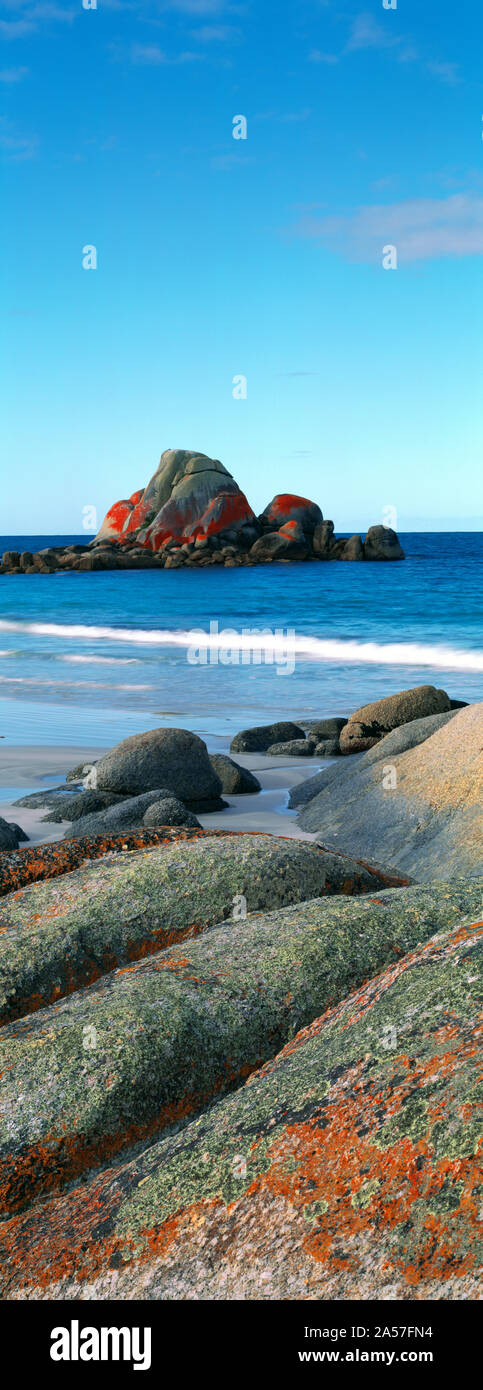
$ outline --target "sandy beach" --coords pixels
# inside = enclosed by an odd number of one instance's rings
[[[13,746],[2,748],[0,755],[0,816],[19,825],[29,837],[30,846],[62,840],[69,822],[44,822],[48,806],[34,809],[16,806],[15,800],[31,791],[47,790],[63,785],[67,773],[79,764],[97,760],[107,751],[105,747],[83,746]],[[226,829],[232,831],[260,831],[292,838],[312,840],[314,836],[298,827],[295,820],[296,812],[287,812],[287,795],[289,788],[314,775],[333,760],[299,759],[251,754],[236,754],[236,761],[256,775],[261,784],[261,791],[253,794],[223,795],[228,804],[225,810],[198,816],[204,829]],[[217,747],[217,751],[229,751],[224,748]]]

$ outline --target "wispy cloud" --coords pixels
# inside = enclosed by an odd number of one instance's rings
[[[9,40],[13,40],[24,37],[36,31],[37,25],[32,21],[24,19],[25,20],[16,20],[10,21],[4,20],[0,20],[0,39]]]
[[[434,60],[428,62],[426,65],[428,71],[449,85],[456,85],[461,79],[458,64],[451,62],[445,62]]]
[[[46,22],[72,24],[80,12],[80,7],[55,3],[55,0],[37,0],[37,3],[29,3],[29,0],[4,0],[4,6],[18,14],[19,18],[0,20],[0,38],[7,41],[23,38],[40,31],[42,26]]]
[[[387,51],[393,59],[402,64],[417,63],[422,70],[448,85],[455,85],[461,80],[458,64],[434,58],[429,58],[404,35],[394,30],[389,15],[377,20],[372,12],[363,11],[356,15],[352,20],[348,36],[339,53],[328,53],[317,48],[312,49],[307,56],[310,63],[332,65],[351,55],[376,50]]]
[[[36,153],[38,141],[36,136],[25,136],[18,133],[7,119],[3,117],[0,120],[0,150],[8,160],[17,162],[31,159]]]
[[[142,45],[136,44],[131,47],[130,54],[131,61],[136,65],[152,66],[173,65],[184,64],[199,61],[201,56],[197,53],[189,51],[185,51],[178,54],[170,56],[157,45]]]
[[[393,47],[401,42],[400,36],[392,33],[387,22],[376,21],[372,14],[364,12],[355,17],[345,51],[350,52],[371,48],[388,48]]]
[[[192,30],[190,37],[194,40],[204,44],[237,42],[241,36],[241,30],[235,26],[229,25],[205,25],[195,30]]]
[[[223,12],[226,8],[225,0],[167,0],[164,8],[177,11],[188,14],[203,16],[207,16],[216,15]]]
[[[361,206],[348,213],[318,217],[302,216],[295,229],[297,236],[319,242],[352,261],[380,263],[383,245],[390,244],[397,246],[399,263],[450,257],[457,258],[483,253],[483,198],[468,194],[456,194],[445,199],[420,198],[385,205]]]
[[[315,64],[336,65],[339,61],[339,55],[327,53],[317,49],[313,49],[309,52],[308,61]]]
[[[14,84],[23,80],[29,74],[29,68],[25,66],[19,66],[6,69],[0,71],[0,82],[7,84]]]

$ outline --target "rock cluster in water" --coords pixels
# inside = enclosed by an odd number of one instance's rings
[[[405,557],[395,532],[382,524],[370,527],[364,541],[359,535],[338,539],[334,534],[334,522],[325,520],[317,503],[292,493],[278,494],[258,517],[230,473],[220,461],[189,450],[166,450],[149,484],[111,506],[95,539],[91,544],[45,548],[36,552],[6,551],[2,558],[1,573],[46,573],[61,569],[94,570],[125,568],[168,568],[219,565],[230,567],[278,561],[314,560],[375,561],[399,560]]]

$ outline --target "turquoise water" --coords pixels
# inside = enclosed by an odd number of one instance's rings
[[[407,686],[430,683],[445,687],[452,696],[468,700],[483,699],[483,659],[481,655],[483,572],[483,535],[479,533],[432,533],[401,536],[406,562],[390,564],[276,564],[251,568],[6,576],[0,578],[0,732],[8,743],[108,744],[140,729],[170,724],[191,728],[212,743],[219,735],[225,740],[245,724],[349,712],[361,704]],[[262,652],[254,662],[246,629],[277,631],[282,649],[269,664]],[[0,537],[0,549],[27,549],[84,537]],[[208,631],[215,624],[212,651],[190,653],[192,628]],[[231,649],[218,650],[219,632],[232,628]],[[290,651],[283,648],[289,630]]]

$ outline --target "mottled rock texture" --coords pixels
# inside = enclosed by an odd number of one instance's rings
[[[127,538],[136,533],[139,542],[157,551],[166,541],[175,540],[181,542],[194,539],[199,535],[217,534],[228,529],[238,530],[244,524],[255,522],[255,518],[246,498],[228,471],[220,461],[191,450],[165,450],[162,456],[158,468],[145,489],[137,497],[136,505],[130,507],[128,503],[116,505],[127,508],[117,528],[112,526],[112,510],[108,514],[100,529],[97,539],[113,535],[118,539]]]
[[[318,792],[327,788],[336,783],[342,787],[342,782],[348,793],[354,777],[358,779],[362,773],[382,759],[389,761],[395,755],[414,747],[423,742],[452,718],[455,712],[451,711],[445,713],[429,716],[423,719],[416,719],[384,736],[369,750],[363,756],[347,761],[335,768],[326,769],[289,790],[289,808],[304,805],[315,797]]]
[[[163,1130],[176,1127],[236,1086],[319,1014],[453,920],[473,911],[481,896],[481,881],[473,886],[460,881],[436,893],[431,887],[395,889],[362,898],[318,899],[214,927],[201,936],[102,977],[85,989],[5,1026],[0,1033],[0,1069],[3,1073],[0,1100],[0,1213],[18,1211],[40,1194],[52,1191],[132,1145],[147,1143]]]
[[[340,733],[340,747],[343,754],[364,752],[386,734],[394,729],[414,720],[450,710],[450,699],[446,692],[431,685],[425,685],[405,690],[359,708],[352,714]]]
[[[283,721],[264,726],[255,726],[241,731],[231,740],[230,751],[235,752],[266,752],[271,745],[277,742],[283,742],[305,738],[304,730],[293,722]]]
[[[260,516],[259,521],[263,529],[269,531],[278,530],[286,524],[294,521],[299,524],[303,533],[307,535],[313,534],[315,527],[323,521],[322,513],[318,505],[306,498],[295,494],[285,493],[276,495]]]
[[[295,739],[285,742],[278,742],[270,745],[266,752],[268,756],[312,757],[314,754],[316,744],[310,739]]]
[[[145,823],[144,816],[151,806],[167,799],[173,800],[173,793],[169,788],[161,787],[136,796],[117,797],[114,803],[102,810],[75,817],[72,824],[65,832],[65,838],[76,838],[101,834],[116,834],[127,828],[131,828]],[[183,809],[186,815],[190,814],[179,798],[174,798],[177,807]],[[63,806],[64,818],[70,818],[68,814],[69,808],[68,804]],[[164,824],[172,824],[172,821],[166,820]],[[190,824],[189,820],[177,822]],[[83,793],[87,795],[97,795],[97,793]]]
[[[89,863],[44,884],[37,883],[5,897],[0,904],[0,1023],[35,1011],[114,969],[200,933],[206,928],[238,914],[274,908],[325,894],[359,894],[399,881],[371,871],[370,867],[305,842],[251,834],[188,841],[158,848],[151,847]]]
[[[99,1171],[64,1195],[56,1193],[3,1223],[0,1234],[4,1297],[62,1299],[241,1300],[464,1300],[479,1297],[482,1248],[481,1080],[478,1000],[481,996],[482,924],[440,926],[439,935],[399,934],[400,958],[393,956],[385,969],[290,1039],[281,1052],[238,1089],[180,1131],[161,1140],[132,1160]],[[392,918],[387,894],[379,916]],[[358,905],[360,913],[375,914],[368,902]]]
[[[232,759],[224,754],[210,754],[210,761],[221,782],[222,792],[226,794],[248,794],[260,791],[261,785],[257,777],[247,769],[242,767]]]
[[[392,528],[381,525],[369,527],[364,544],[364,558],[369,561],[383,561],[404,559],[404,552],[401,546],[396,533]]]
[[[168,825],[177,826],[199,827],[200,823],[195,815],[185,807],[179,799],[170,795],[151,803],[143,815],[143,825],[148,827]]]
[[[377,862],[424,882],[460,873],[475,874],[481,870],[483,834],[483,707],[481,703],[450,713],[446,721],[428,738],[403,752],[396,751],[403,730],[397,730],[360,759],[351,776],[338,776],[338,765],[319,775],[320,789],[301,810],[298,821],[303,829],[317,833],[324,845]]]
[[[98,761],[86,779],[86,787],[132,795],[143,794],[151,789],[166,788],[188,804],[215,801],[220,798],[221,783],[209,759],[205,743],[197,735],[185,730],[173,728],[161,728],[126,738]]]

